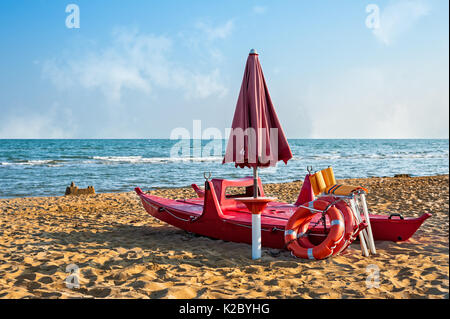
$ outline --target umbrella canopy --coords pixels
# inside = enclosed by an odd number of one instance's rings
[[[279,121],[270,97],[259,60],[258,55],[255,50],[251,50],[248,57],[239,96],[237,103],[227,147],[223,163],[227,163],[234,162],[236,167],[262,167],[275,166],[278,161],[283,160],[285,163],[292,158],[292,153]]]

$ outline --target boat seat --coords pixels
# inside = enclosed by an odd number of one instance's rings
[[[363,191],[368,194],[368,190],[366,188],[359,186],[355,186],[340,184],[335,184],[335,185],[328,187],[322,194],[329,195],[350,196],[353,193],[359,191]]]
[[[309,174],[309,177],[312,189],[315,196],[320,195],[318,194],[333,195],[348,196],[357,191],[363,191],[368,193],[367,189],[361,186],[356,186],[340,184],[337,183],[334,174],[333,170],[331,166],[327,168],[313,174]]]

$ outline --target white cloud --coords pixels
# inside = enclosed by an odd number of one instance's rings
[[[439,77],[432,71],[422,74],[421,79],[413,76],[414,72],[401,74],[393,70],[377,68],[356,68],[334,76],[321,76],[319,80],[310,81],[305,101],[310,113],[312,126],[311,137],[316,138],[437,138],[448,137],[449,124],[448,113],[449,94],[448,89],[448,81]]]
[[[196,28],[200,30],[206,34],[209,40],[224,39],[228,37],[231,34],[234,27],[234,22],[231,20],[229,20],[222,25],[217,26],[213,26],[204,22],[197,22],[196,27]]]
[[[49,110],[38,114],[32,111],[22,112],[19,110],[14,111],[13,113],[6,117],[0,118],[0,138],[72,138],[75,126],[72,120],[72,110],[62,107],[57,103],[53,103]]]
[[[388,45],[395,41],[399,36],[407,31],[422,17],[426,15],[430,12],[430,7],[422,1],[418,0],[403,0],[399,1],[393,2],[380,11],[379,27],[373,29],[373,33],[376,37],[379,40],[385,44]]]
[[[201,64],[208,64],[216,65],[221,63],[226,59],[220,48],[224,41],[231,36],[235,27],[234,19],[230,19],[222,24],[213,24],[206,20],[199,20],[191,27],[178,32],[177,37],[177,43],[187,50],[194,57],[198,59]]]
[[[266,13],[267,9],[267,7],[265,6],[255,5],[254,7],[253,5],[252,11],[253,13],[258,14],[262,14]]]
[[[9,117],[7,122],[2,124],[0,130],[0,137],[3,138],[50,138],[67,138],[71,136],[65,133],[64,130],[54,126],[50,120],[44,116],[34,115],[36,116],[29,116],[23,117],[15,116]]]
[[[220,76],[219,70],[215,69],[209,74],[193,74],[188,78],[192,78],[191,89],[186,91],[186,98],[195,98],[197,97],[202,98],[206,98],[211,95],[216,94],[220,97],[226,96],[227,90],[218,83],[218,79]]]
[[[183,65],[170,58],[173,51],[173,43],[169,37],[140,33],[136,30],[119,29],[113,32],[112,42],[106,48],[99,50],[88,50],[80,56],[71,56],[63,60],[49,59],[43,63],[43,76],[47,78],[59,89],[70,89],[76,87],[89,90],[98,90],[104,94],[110,102],[119,102],[126,89],[146,94],[151,94],[155,88],[169,89],[183,91],[186,98],[204,98],[214,95],[222,96],[226,95],[226,89],[220,82],[220,71],[216,68],[204,73],[199,72],[187,65]],[[222,36],[227,32],[224,30],[215,32],[215,36]]]

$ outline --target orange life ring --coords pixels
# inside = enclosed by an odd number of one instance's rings
[[[332,196],[327,196],[325,197],[320,197],[320,201],[321,200],[327,201],[330,205],[332,203],[342,214],[344,219],[345,229],[344,238],[338,243],[336,247],[333,251],[333,255],[336,255],[347,248],[356,238],[359,228],[352,211],[348,204],[344,201],[336,198]],[[298,239],[300,246],[307,248],[311,248],[315,246],[309,240],[307,234],[303,235],[300,235]]]
[[[348,204],[344,201],[340,199],[335,205],[337,209],[341,212],[344,218],[345,226],[345,230],[344,239],[339,243],[337,245],[333,252],[333,255],[336,255],[347,248],[356,238],[359,228],[358,224],[352,211]],[[336,202],[336,198],[332,196],[325,197],[321,197],[320,199],[326,201],[330,203]]]
[[[315,200],[299,207],[296,211],[290,218],[286,224],[284,237],[286,246],[296,257],[308,259],[323,259],[332,255],[337,246],[342,240],[344,238],[345,228],[344,216],[335,206],[331,206],[329,202],[322,200]],[[310,247],[306,247],[301,244],[298,239],[303,237],[306,232],[313,216],[318,213],[324,210],[330,221],[330,230],[325,240],[320,245]]]

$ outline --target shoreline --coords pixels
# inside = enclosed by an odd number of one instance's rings
[[[385,299],[422,298],[449,298],[449,207],[448,174],[428,177],[390,178],[374,178],[338,180],[369,187],[367,199],[370,212],[382,214],[399,211],[406,217],[416,217],[427,211],[433,214],[407,242],[376,242],[378,255],[366,258],[361,256],[358,242],[354,243],[339,256],[317,261],[312,261],[293,258],[288,251],[263,248],[261,260],[251,260],[251,245],[227,242],[191,234],[157,220],[146,213],[135,192],[98,194],[92,195],[0,199],[0,298],[278,298],[381,298]],[[281,201],[294,202],[300,190],[301,182],[264,184],[265,192]],[[196,197],[192,188],[152,189],[152,194],[170,198]],[[79,288],[66,287],[66,280],[70,274],[67,270],[71,264],[79,268]],[[366,281],[368,277],[367,266],[379,268],[379,287],[367,288]]]
[[[444,177],[448,177],[450,174],[438,174],[434,175],[414,176],[405,177],[385,176],[377,176],[363,177],[351,178],[337,179],[337,181],[357,181],[371,179],[393,179],[408,178],[412,179],[421,178]],[[66,195],[62,194],[60,195],[38,196],[29,196],[7,197],[0,197],[0,203],[2,200],[21,199],[32,198],[36,199],[43,198],[56,198],[68,196],[74,196],[72,195]],[[171,187],[158,187],[147,189],[143,189],[144,192],[148,193],[169,190],[176,190],[191,189],[190,184],[185,186]],[[267,183],[263,181],[263,185],[286,185],[288,186],[295,183],[299,183],[302,184],[302,180],[294,180],[289,182]],[[124,194],[135,193],[134,189],[126,192],[98,192],[96,191],[95,195],[120,194]],[[93,196],[91,195],[77,195],[80,196]],[[139,188],[139,185],[134,186]],[[201,184],[197,186],[202,186]]]

